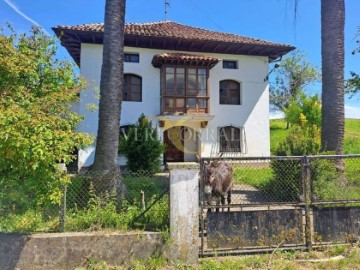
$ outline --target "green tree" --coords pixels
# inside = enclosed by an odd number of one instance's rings
[[[345,91],[348,95],[349,93],[351,98],[352,97],[357,93],[360,92],[360,75],[357,73],[353,71],[350,71],[351,78],[346,81],[345,87]],[[358,45],[358,47],[351,53],[355,55],[355,54],[360,53],[360,26],[359,26],[357,31],[357,35],[356,37]]]
[[[130,128],[127,134],[122,134],[120,141],[120,152],[124,154],[127,159],[127,165],[129,170],[134,172],[139,171],[143,171],[153,173],[159,171],[161,161],[160,156],[165,150],[165,145],[158,139],[157,132],[156,128],[152,128],[151,124],[143,113],[139,118],[136,124]]]
[[[339,154],[343,154],[344,128],[344,36],[345,14],[345,0],[321,0],[321,46],[322,68],[322,118],[321,143],[323,151],[333,151]],[[298,3],[302,0],[293,0],[295,4],[294,13],[296,19]]]
[[[275,78],[275,82],[270,88],[270,104],[275,108],[283,112],[289,107],[292,99],[297,100],[303,91],[302,90],[304,87],[319,80],[320,79],[320,75],[317,69],[307,60],[305,55],[300,51],[294,51],[287,57],[283,61],[279,68],[275,70],[276,77]]]
[[[54,58],[57,49],[54,38],[46,37],[38,28],[33,28],[30,34],[17,35],[10,28],[10,35],[0,32],[0,206],[12,204],[13,210],[19,210],[23,207],[48,203],[59,203],[61,196],[61,185],[66,183],[70,180],[62,173],[57,164],[62,163],[69,163],[74,158],[72,154],[76,148],[83,147],[91,142],[90,137],[75,130],[81,119],[78,115],[71,111],[71,103],[78,100],[78,95],[83,83],[75,73],[73,65],[66,61],[60,61]]]
[[[321,126],[321,103],[319,97],[316,95],[309,97],[302,93],[297,101],[294,97],[290,101],[290,106],[284,110],[285,112],[285,117],[286,121],[292,125],[296,125],[304,127],[307,126],[314,126],[319,129]]]
[[[125,10],[126,0],[106,0],[103,43],[103,61],[101,70],[100,91],[98,131],[96,143],[96,147],[95,158],[93,166],[94,171],[101,174],[101,178],[94,182],[94,184],[105,190],[116,188],[117,189],[121,187],[120,170],[117,163],[119,139],[119,131],[121,107],[122,90],[123,84],[123,58],[125,15]]]

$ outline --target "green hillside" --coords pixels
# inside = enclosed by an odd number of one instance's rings
[[[346,154],[360,154],[360,119],[345,119],[345,130],[344,153]],[[270,121],[271,153],[274,154],[275,150],[280,142],[285,138],[289,131],[286,128],[286,122],[282,119],[272,119]]]

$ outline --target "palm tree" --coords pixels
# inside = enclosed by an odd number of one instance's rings
[[[95,158],[93,166],[93,171],[102,173],[102,178],[100,182],[108,188],[115,184],[114,179],[120,179],[120,170],[117,164],[119,137],[119,131],[121,107],[123,68],[124,27],[125,15],[125,10],[126,0],[106,0],[104,26],[103,49],[103,60],[101,72],[98,132],[97,136]],[[112,177],[103,177],[106,175],[112,175]]]
[[[323,151],[335,151],[336,154],[343,154],[344,124],[344,34],[345,12],[345,5],[344,0],[321,0],[321,44],[322,66],[322,119],[321,142]],[[296,19],[297,7],[300,0],[295,0],[295,9],[294,11]]]
[[[329,151],[334,151],[339,155],[343,153],[344,125],[344,33],[345,11],[345,5],[344,0],[321,0],[321,18],[322,78],[322,129],[321,134],[322,150]]]

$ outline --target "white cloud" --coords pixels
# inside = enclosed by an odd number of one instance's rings
[[[346,106],[345,107],[345,118],[353,118],[360,119],[360,107]]]
[[[15,12],[28,21],[37,26],[41,28],[46,35],[50,36],[50,35],[41,25],[31,18],[29,17],[20,10],[14,3],[9,0],[4,0],[4,2],[12,8]]]

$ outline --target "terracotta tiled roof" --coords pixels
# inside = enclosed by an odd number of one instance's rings
[[[244,55],[251,55],[266,56],[271,61],[280,57],[295,48],[294,46],[278,43],[226,33],[207,30],[195,27],[188,26],[169,21],[151,23],[139,23],[141,24],[131,23],[125,25],[124,42],[124,46],[176,51],[214,53]],[[78,65],[80,64],[80,57],[81,43],[88,43],[103,44],[104,23],[95,23],[93,24],[87,24],[72,26],[66,26],[62,25],[52,28],[57,36],[61,38],[62,45],[67,49]]]
[[[160,21],[162,22],[144,23],[130,23],[125,25],[125,34],[128,35],[151,36],[156,37],[168,37],[195,40],[217,41],[235,43],[254,44],[274,46],[278,46],[278,45],[291,47],[290,45],[275,43],[268,41],[232,34],[213,31],[185,25],[169,21]],[[80,31],[100,32],[104,31],[104,23],[94,23],[92,24],[87,24],[71,26],[60,25],[55,28]]]
[[[170,64],[181,64],[188,65],[212,67],[217,64],[220,60],[220,59],[208,56],[202,55],[196,55],[177,53],[164,53],[162,54],[158,54],[153,57],[152,63],[154,67],[159,67],[163,64],[165,63]]]

